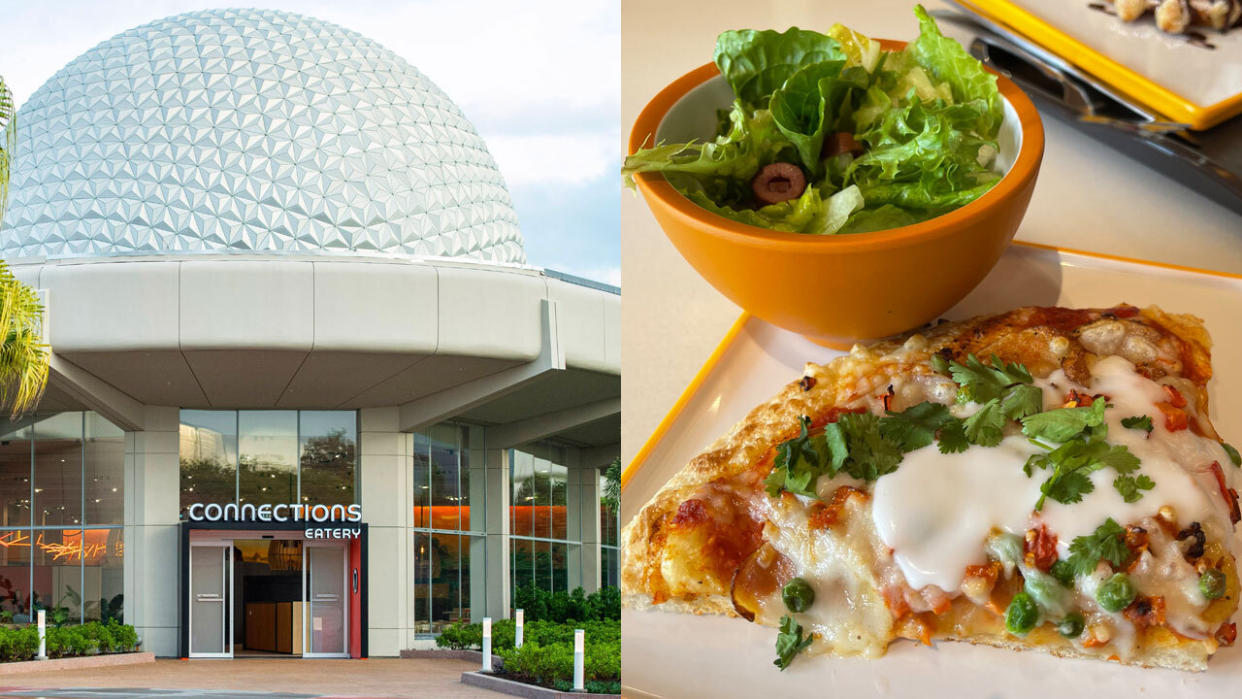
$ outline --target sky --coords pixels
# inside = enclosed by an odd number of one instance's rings
[[[619,218],[620,4],[615,0],[540,0],[539,4],[499,0],[411,1],[349,0],[252,0],[240,3],[205,0],[0,0],[3,34],[0,44],[0,71],[19,106],[57,70],[98,43],[135,26],[178,13],[215,7],[251,6],[293,11],[333,22],[380,43],[408,61],[439,86],[458,104],[485,140],[507,182],[525,239],[528,263],[616,285],[620,285]]]

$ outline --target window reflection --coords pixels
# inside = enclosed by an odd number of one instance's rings
[[[4,527],[31,525],[30,503],[31,491],[30,477],[31,473],[31,429],[27,427],[0,437],[0,503],[4,507],[0,512],[0,524]]]
[[[298,468],[297,413],[292,411],[240,411],[238,415],[238,443],[239,447],[238,478],[238,502],[258,505],[298,502]]]
[[[124,434],[122,430],[96,414],[87,412],[85,422],[85,441],[84,450],[85,522],[89,524],[122,524],[124,514],[123,477],[124,453]]]
[[[237,426],[238,414],[234,411],[182,410],[180,430],[181,511],[183,516],[193,503],[226,503],[235,501],[237,489]]]
[[[83,604],[85,621],[97,620],[106,622],[114,619],[119,621],[123,620],[123,574],[124,530],[119,528],[106,529],[85,529],[82,560],[84,568],[83,572],[84,586]]]
[[[124,432],[93,412],[72,412],[34,418],[30,425],[0,436],[0,623],[29,623],[33,609],[45,608],[53,622],[78,623],[85,618],[122,618],[123,562],[124,470]]]
[[[481,458],[472,459],[469,449],[470,430],[465,426],[447,423],[413,435],[412,490],[414,533],[414,623],[416,634],[438,633],[446,624],[459,620],[477,621],[486,615],[487,581],[485,522],[485,461]]]
[[[80,525],[82,516],[83,414],[78,412],[60,414],[38,421],[34,426],[35,481],[34,494],[34,525],[39,526]]]
[[[301,467],[300,484],[301,501],[310,504],[352,504],[354,500],[356,461],[357,420],[355,411],[302,411],[299,415],[300,463]]]
[[[13,621],[20,623],[29,622],[30,600],[30,570],[31,536],[30,530],[4,529],[0,531],[0,618],[11,615]]]
[[[78,621],[81,617],[81,585],[84,533],[83,529],[48,529],[32,531],[32,605],[35,610],[47,609],[51,622]]]
[[[278,504],[300,502],[310,504],[355,504],[358,455],[357,411],[239,411],[181,410],[180,450],[182,518],[193,503]]]

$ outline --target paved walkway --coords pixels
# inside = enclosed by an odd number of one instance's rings
[[[154,663],[58,672],[38,672],[0,676],[0,699],[11,697],[40,697],[74,699],[120,699],[125,696],[151,699],[207,697],[213,699],[301,699],[337,697],[365,697],[369,699],[494,698],[508,696],[460,684],[461,673],[475,668],[475,664],[464,660],[383,658],[363,660],[301,659],[260,659],[224,660],[158,660]]]

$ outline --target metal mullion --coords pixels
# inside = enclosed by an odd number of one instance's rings
[[[235,444],[235,498],[234,502],[240,507],[240,444],[240,410],[234,410],[235,422],[234,434]]]
[[[34,512],[36,448],[37,438],[37,420],[31,424],[30,445],[29,499],[28,506],[30,517],[29,528],[34,530]],[[27,593],[28,599],[27,612],[33,619],[33,599],[34,595],[33,584],[34,538],[32,530],[30,552],[28,559],[28,580]]]
[[[302,410],[295,411],[295,437],[296,441],[295,454],[296,480],[296,490],[294,502],[300,504],[302,503],[301,486],[301,469],[302,453],[301,430],[301,418]]]
[[[81,446],[80,479],[80,517],[81,529],[79,557],[80,580],[79,613],[80,623],[85,623],[86,592],[85,587],[85,560],[86,516],[85,474],[86,440],[86,412],[82,411],[80,439]]]

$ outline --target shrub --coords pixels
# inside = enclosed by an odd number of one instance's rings
[[[513,609],[523,609],[527,620],[562,622],[572,620],[582,622],[594,620],[620,619],[620,595],[619,588],[606,586],[587,596],[581,586],[570,593],[562,591],[551,592],[535,586],[522,586],[515,590],[513,596]]]
[[[573,643],[575,629],[583,629],[588,643],[620,641],[620,622],[616,620],[557,623],[545,621],[528,621],[524,628],[524,644],[534,644],[544,646]],[[437,646],[444,648],[482,650],[482,623],[466,624],[459,622],[446,627],[436,639]],[[494,620],[492,627],[492,648],[494,653],[514,648],[516,623],[513,619]]]
[[[573,644],[565,644],[541,645],[534,643],[525,643],[521,649],[507,649],[497,652],[504,660],[503,673],[511,675],[547,686],[553,686],[558,682],[573,682]],[[620,642],[589,642],[585,645],[584,670],[584,679],[588,681],[620,681]]]
[[[94,620],[82,625],[56,627],[50,625],[46,630],[46,649],[49,657],[67,657],[89,655],[99,653],[124,652],[136,650],[138,643],[137,633],[133,626],[121,624],[114,619],[105,624]],[[39,642],[37,625],[32,624],[16,628],[0,627],[0,663],[34,659],[38,651]]]

